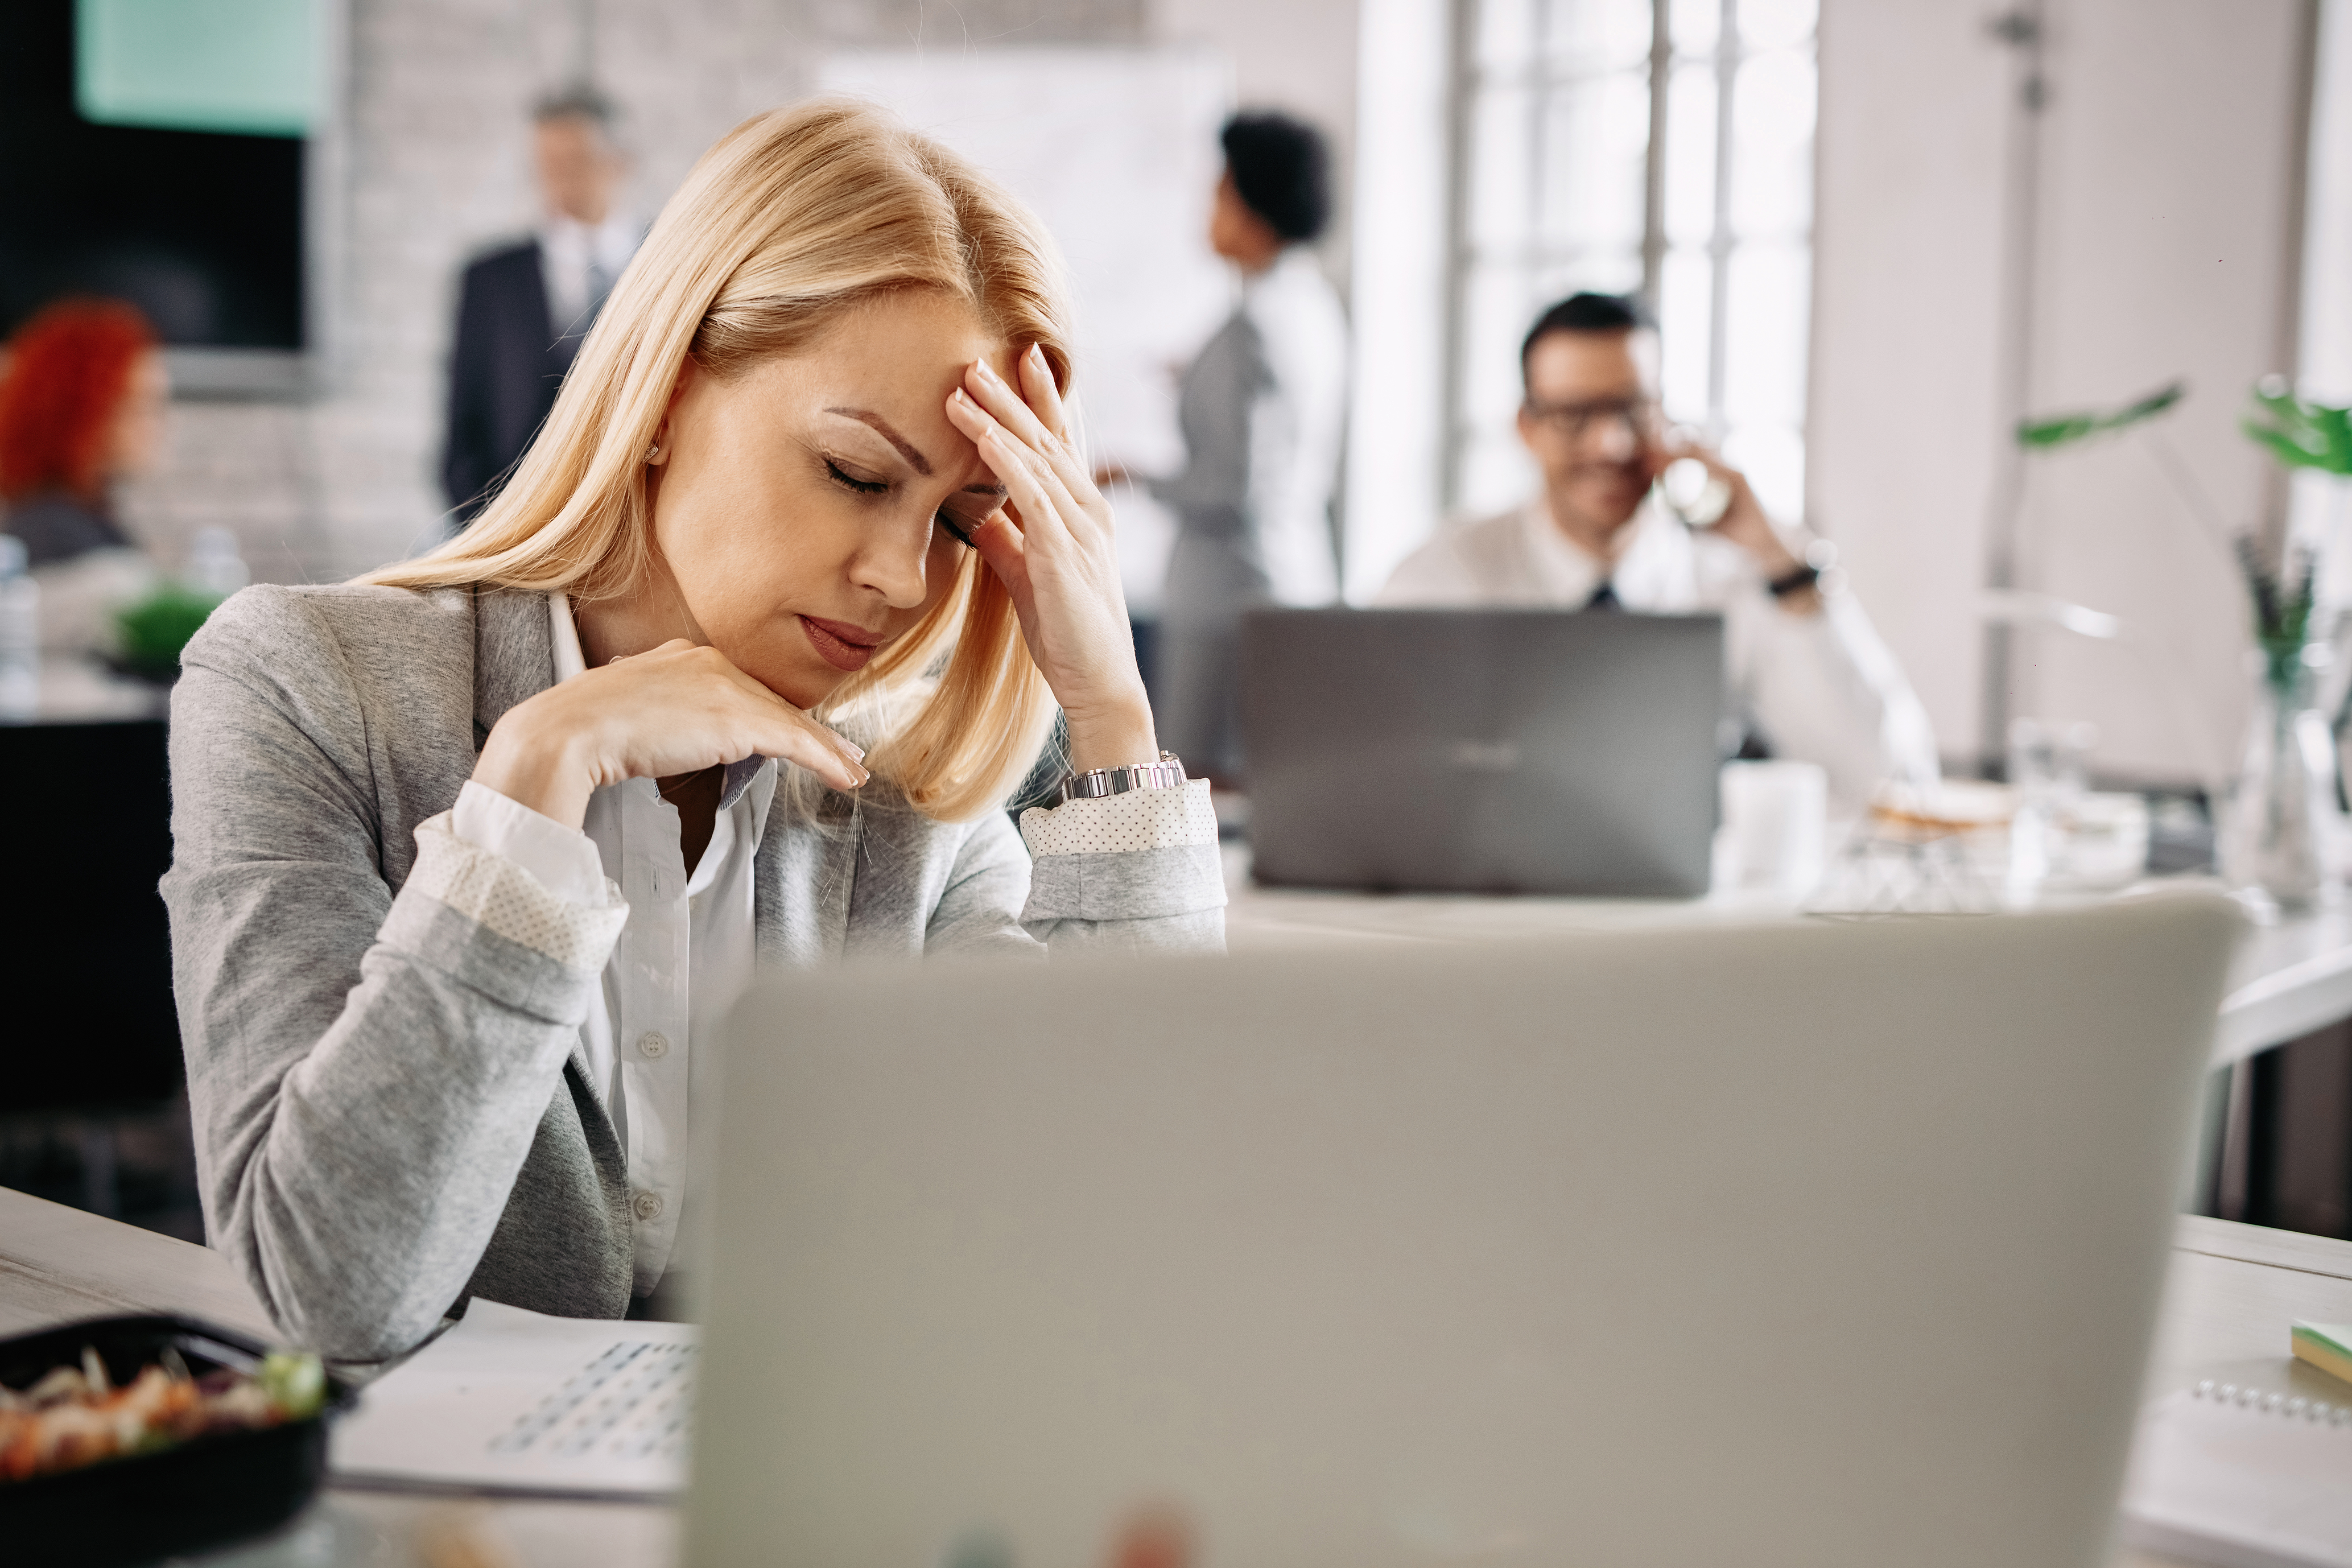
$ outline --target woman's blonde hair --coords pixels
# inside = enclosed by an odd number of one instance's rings
[[[1017,350],[1035,342],[1065,391],[1071,378],[1066,298],[1049,238],[1015,200],[950,153],[867,104],[824,99],[750,119],[711,148],[665,208],[584,342],[543,429],[503,489],[465,531],[428,555],[372,573],[363,581],[414,589],[467,586],[568,593],[580,601],[617,595],[640,584],[652,563],[646,458],[685,359],[726,380],[762,358],[803,348],[845,312],[899,289],[935,289],[963,301]],[[915,627],[888,646],[825,702],[820,715],[875,739],[868,765],[925,816],[954,821],[1001,805],[1039,755],[1055,713],[1049,692],[1024,647],[1011,599],[995,575],[967,550],[950,591]]]

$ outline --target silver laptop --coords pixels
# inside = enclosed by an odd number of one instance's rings
[[[1522,610],[1264,610],[1245,616],[1239,663],[1254,877],[1261,883],[1402,889],[1690,896],[1707,891],[1721,748],[1723,644],[1720,617]]]
[[[745,1004],[726,1066],[711,1293],[687,1537],[693,1568],[1111,1568],[1119,1538],[1175,1517],[1195,1549],[1123,1559],[1215,1568],[1766,1564],[1809,1568],[2089,1568],[2103,1562],[2170,1236],[2170,1209],[2238,915],[2209,893],[2053,915],[1717,929],[1252,958],[868,968],[789,978]]]

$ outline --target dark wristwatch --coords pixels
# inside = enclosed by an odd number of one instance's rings
[[[1085,798],[1100,798],[1140,789],[1160,789],[1180,787],[1188,781],[1182,763],[1173,752],[1162,750],[1158,762],[1118,766],[1066,774],[1058,788],[1058,803]]]
[[[1780,577],[1772,579],[1767,584],[1769,593],[1777,600],[1814,586],[1819,583],[1822,574],[1818,568],[1811,564],[1802,564]]]

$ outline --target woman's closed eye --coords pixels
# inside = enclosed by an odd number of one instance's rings
[[[887,481],[861,479],[845,471],[835,459],[826,457],[824,460],[825,469],[832,479],[845,488],[861,495],[878,495],[887,492],[891,487]]]
[[[846,489],[863,496],[875,496],[886,493],[893,488],[889,481],[864,479],[847,471],[835,459],[828,457],[823,460],[829,478]],[[934,522],[965,548],[975,548],[971,525],[962,521],[944,507],[934,515]]]

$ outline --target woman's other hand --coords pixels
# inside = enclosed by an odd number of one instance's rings
[[[1042,353],[1033,345],[1017,361],[1023,392],[1016,394],[983,362],[974,362],[948,404],[949,419],[971,440],[1008,492],[1009,501],[976,531],[972,542],[1012,595],[1029,650],[1066,712],[1073,767],[1080,771],[1155,761],[1159,752],[1151,716],[1136,660],[1118,568],[1112,511],[1068,437],[1066,411]]]
[[[716,649],[680,638],[586,672],[540,693],[504,714],[489,735],[472,776],[476,781],[567,826],[580,827],[593,790],[635,777],[670,778],[760,754],[803,765],[835,789],[854,790],[867,781],[861,751],[748,676]]]

